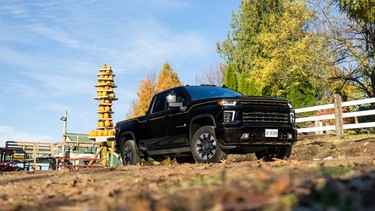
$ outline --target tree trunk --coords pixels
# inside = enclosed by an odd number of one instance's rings
[[[368,63],[371,73],[370,77],[371,85],[371,90],[372,96],[368,96],[370,97],[374,97],[375,95],[375,75],[374,56],[375,38],[375,34],[374,25],[370,23],[369,23],[365,25],[365,29],[366,45],[366,50],[368,54]]]
[[[371,72],[370,80],[371,82],[371,87],[372,89],[370,93],[373,95],[368,97],[371,98],[375,96],[375,69],[373,67],[369,67],[372,69]]]

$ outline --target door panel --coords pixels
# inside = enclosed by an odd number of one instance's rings
[[[145,124],[145,132],[149,133],[148,138],[145,142],[149,150],[163,149],[178,148],[176,147],[190,146],[187,140],[186,135],[187,134],[186,113],[180,110],[180,108],[168,108],[166,101],[166,96],[170,93],[176,94],[179,102],[183,102],[184,107],[187,103],[187,98],[183,91],[178,89],[175,89],[170,92],[161,93],[156,97],[155,102],[150,115]]]
[[[167,134],[168,140],[168,142],[172,143],[174,146],[181,147],[186,146],[190,146],[186,134],[188,134],[187,124],[186,120],[187,114],[187,112],[183,111],[181,111],[181,108],[169,108],[170,112],[165,118],[164,122],[165,124],[165,129]],[[176,95],[176,99],[178,103],[182,103],[182,106],[186,108],[186,107],[188,103],[188,98],[186,94],[183,90],[182,88],[173,89],[171,93]]]
[[[140,132],[142,133],[146,133],[145,135],[146,139],[144,141],[146,145],[149,150],[155,149],[159,149],[161,147],[160,143],[165,135],[163,122],[165,116],[166,106],[165,97],[166,99],[166,93],[159,93],[159,94],[155,96],[154,101],[152,104],[152,108],[150,109],[150,113],[148,116],[144,126],[144,130]]]
[[[175,146],[182,146],[187,145],[185,137],[187,133],[186,114],[187,113],[181,112],[177,107],[172,113],[165,117],[164,121],[166,134],[167,136],[167,142],[174,145]]]
[[[146,134],[144,136],[148,138],[144,141],[148,149],[158,149],[162,146],[160,146],[161,139],[165,136],[164,131],[163,124],[164,116],[160,112],[159,115],[150,115],[150,117],[145,123],[144,131],[141,132]]]

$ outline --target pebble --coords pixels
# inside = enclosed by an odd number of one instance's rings
[[[330,156],[325,158],[324,157],[323,161],[336,160],[338,160],[332,156]]]

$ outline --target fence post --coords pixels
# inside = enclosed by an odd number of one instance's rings
[[[334,96],[334,100],[335,118],[335,129],[337,138],[341,138],[342,137],[344,133],[343,128],[342,108],[341,106],[342,104],[342,99],[340,95],[336,94]]]
[[[323,126],[323,122],[319,121],[321,120],[316,120],[315,123],[315,127],[322,127]],[[322,134],[325,132],[323,131],[316,131],[315,134]]]

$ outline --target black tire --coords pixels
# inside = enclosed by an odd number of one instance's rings
[[[255,154],[258,159],[264,159],[262,158],[269,159],[275,158],[282,159],[287,159],[290,157],[292,148],[291,146],[287,146],[289,147],[271,148],[264,150],[256,152],[255,153]]]
[[[141,161],[140,157],[138,154],[136,145],[134,140],[126,140],[124,144],[123,145],[121,152],[121,156],[123,164],[124,165],[136,165],[140,163]]]
[[[214,127],[212,126],[203,126],[196,131],[191,141],[191,144],[192,154],[196,162],[201,163],[218,162],[226,158],[226,153],[222,151],[220,147],[214,131]]]

